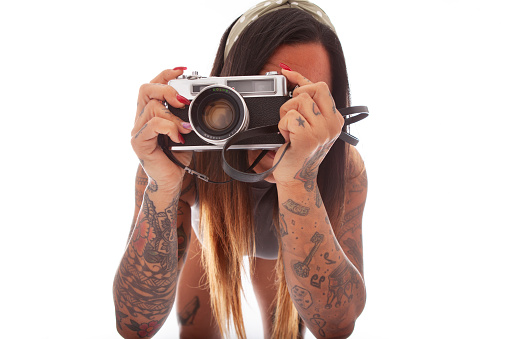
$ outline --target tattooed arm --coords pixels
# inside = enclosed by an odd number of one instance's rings
[[[347,204],[345,214],[340,229],[334,232],[320,197],[317,185],[314,180],[289,188],[278,189],[281,231],[283,250],[283,261],[285,269],[285,275],[291,297],[301,317],[314,335],[319,338],[346,338],[351,334],[356,319],[363,310],[365,302],[365,289],[362,273],[362,257],[361,224],[363,207],[366,198],[367,184],[365,169],[347,182]]]
[[[190,232],[190,208],[188,203],[179,199],[181,191],[169,192],[159,189],[156,183],[149,180],[138,215],[135,221],[127,247],[117,272],[114,283],[114,295],[117,323],[117,329],[123,337],[128,338],[150,337],[161,327],[171,310],[175,299],[177,283],[180,271],[184,264]],[[190,196],[184,192],[189,191],[189,187],[193,187],[192,181],[186,180],[183,184],[187,186],[182,190],[183,196]]]

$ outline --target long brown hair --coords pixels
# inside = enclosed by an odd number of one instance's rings
[[[255,251],[253,218],[250,197],[249,184],[236,181],[221,186],[198,181],[198,190],[201,216],[200,231],[204,241],[202,256],[210,289],[213,312],[223,335],[229,331],[232,317],[236,333],[239,338],[245,338],[245,333],[241,305],[241,274],[243,267],[243,256],[248,255],[252,264]],[[211,74],[213,76],[256,75],[261,71],[267,61],[279,46],[303,43],[321,43],[328,52],[332,74],[332,85],[331,92],[338,108],[349,106],[350,98],[348,79],[342,47],[336,34],[328,27],[318,22],[310,15],[299,9],[280,9],[260,17],[244,30],[224,61],[224,50],[227,38],[233,24],[225,32],[220,43]],[[344,207],[347,148],[343,141],[338,139],[320,166],[317,181],[324,204],[334,229],[338,230]],[[296,338],[298,334],[298,314],[289,295],[284,274],[280,248],[276,267],[277,271],[278,296],[275,306],[275,321],[273,331],[273,338]],[[201,152],[195,156],[197,170],[216,180],[228,179],[221,169],[221,156],[219,152]],[[247,168],[247,151],[228,151],[229,164],[237,168]],[[278,228],[278,218],[274,223]]]

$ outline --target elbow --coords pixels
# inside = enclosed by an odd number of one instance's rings
[[[354,330],[356,321],[362,312],[364,308],[365,304],[365,297],[360,300],[360,301],[356,303],[355,307],[348,312],[341,320],[339,324],[337,325],[337,329],[334,334],[332,338],[339,339],[349,338],[352,334]]]
[[[340,334],[339,335],[334,337],[336,339],[345,339],[351,336],[354,330],[355,325],[355,321],[348,326],[342,329]]]

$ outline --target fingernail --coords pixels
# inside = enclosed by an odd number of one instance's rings
[[[182,135],[179,133],[178,136],[179,140],[181,144],[185,144],[185,141]]]
[[[182,122],[181,125],[186,129],[192,130],[192,125],[190,123],[186,122]]]
[[[189,105],[190,105],[191,102],[186,98],[178,94],[177,95],[176,97],[178,101],[184,104]]]
[[[281,68],[285,70],[292,71],[292,69],[290,67],[283,63],[279,63],[281,64],[279,65]]]
[[[174,68],[172,69],[174,70],[187,70],[187,67],[176,67]]]

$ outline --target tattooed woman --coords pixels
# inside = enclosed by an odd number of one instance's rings
[[[265,338],[297,338],[303,335],[305,325],[317,338],[345,338],[350,335],[365,303],[365,288],[363,276],[361,222],[367,191],[367,176],[362,160],[356,149],[337,138],[344,129],[344,119],[337,109],[350,106],[348,80],[342,48],[332,25],[325,13],[313,3],[302,1],[267,1],[252,8],[230,26],[222,38],[212,70],[212,76],[252,75],[275,71],[285,76],[294,96],[280,107],[279,131],[290,146],[275,171],[261,183],[252,184],[235,181],[220,186],[196,180],[169,160],[157,143],[158,134],[168,135],[175,143],[184,143],[183,135],[190,133],[190,125],[177,119],[161,102],[180,109],[190,102],[167,83],[183,74],[183,67],[165,70],[140,88],[135,123],[132,133],[132,146],[140,161],[136,181],[136,210],[128,244],[114,281],[114,296],[118,332],[125,338],[152,337],[162,325],[176,303],[181,338],[221,338],[229,332],[231,322],[238,338],[246,338],[241,302],[243,258],[248,255],[253,288],[261,310]],[[228,179],[221,169],[221,154],[213,152],[175,152],[179,160],[211,178]],[[230,163],[240,168],[253,162],[260,151],[228,151]],[[269,152],[254,169],[257,174],[271,168],[281,155],[283,148]]]

